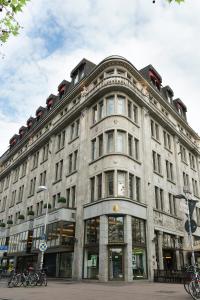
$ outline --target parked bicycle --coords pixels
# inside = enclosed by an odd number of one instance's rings
[[[184,283],[184,287],[187,293],[191,295],[194,300],[196,300],[200,299],[200,269],[196,266],[190,266],[186,269],[185,274]]]
[[[20,273],[13,271],[8,281],[8,287],[12,288],[13,287],[18,287],[23,286],[25,287],[30,286],[34,286],[38,285],[43,286],[41,285],[47,286],[47,279],[46,274],[44,270],[40,270],[37,272],[31,271],[33,270],[28,270],[28,271]]]

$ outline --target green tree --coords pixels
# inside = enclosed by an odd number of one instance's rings
[[[5,43],[8,39],[10,35],[14,35],[15,36],[18,34],[21,27],[17,20],[15,18],[17,13],[21,11],[22,11],[22,9],[26,4],[29,0],[0,0],[0,42],[1,42]]]

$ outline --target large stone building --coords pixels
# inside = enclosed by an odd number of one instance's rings
[[[40,260],[39,244],[43,237],[45,213],[45,203],[50,202],[48,219],[47,236],[48,249],[45,253],[45,262],[50,276],[95,279],[102,281],[117,280],[131,281],[135,278],[153,278],[153,269],[179,269],[190,260],[191,255],[184,225],[186,217],[181,204],[184,200],[176,199],[173,195],[182,194],[184,186],[189,186],[192,193],[191,198],[199,201],[199,137],[187,123],[185,104],[178,98],[173,100],[173,90],[168,86],[162,87],[162,78],[151,64],[139,71],[125,58],[118,56],[111,56],[96,65],[84,59],[71,71],[71,82],[63,80],[58,87],[58,95],[50,95],[46,101],[46,106],[37,108],[35,117],[30,117],[27,122],[10,140],[9,150],[0,158],[0,245],[8,245],[8,251],[2,254],[2,264],[13,262],[18,270],[30,265],[36,266]],[[199,226],[200,222],[200,205],[198,204],[193,216]],[[200,236],[200,226],[192,238],[196,243]],[[48,187],[47,191],[38,191],[40,185]]]

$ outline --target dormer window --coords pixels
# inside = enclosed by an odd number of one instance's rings
[[[80,81],[84,76],[85,75],[84,71],[84,67],[83,67],[80,69],[79,76]]]
[[[160,80],[152,70],[149,70],[149,76],[151,81],[156,88],[160,91],[161,85],[161,81]]]
[[[15,134],[10,140],[10,147],[12,147],[16,144],[19,137],[19,135]]]
[[[29,130],[31,128],[33,123],[31,122],[33,121],[29,121],[27,124]]]
[[[43,112],[41,111],[39,111],[36,116],[37,116],[37,119],[38,121],[43,114]]]
[[[47,108],[49,111],[52,107],[56,99],[56,96],[51,94],[47,99],[46,101],[47,107]]]
[[[186,119],[186,115],[187,109],[183,102],[179,99],[175,99],[177,100],[174,100],[174,103],[179,114],[181,116],[185,119]]]
[[[37,121],[39,120],[44,113],[44,109],[45,110],[43,107],[39,107],[36,111],[36,115]]]
[[[78,72],[74,77],[74,85],[78,83],[79,79],[78,78]]]
[[[22,138],[25,133],[26,129],[26,127],[22,126],[19,130],[19,134],[20,140]]]

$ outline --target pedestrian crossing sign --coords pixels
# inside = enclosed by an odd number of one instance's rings
[[[47,250],[47,246],[46,241],[45,243],[44,241],[39,244],[39,249],[41,252],[45,252]]]

